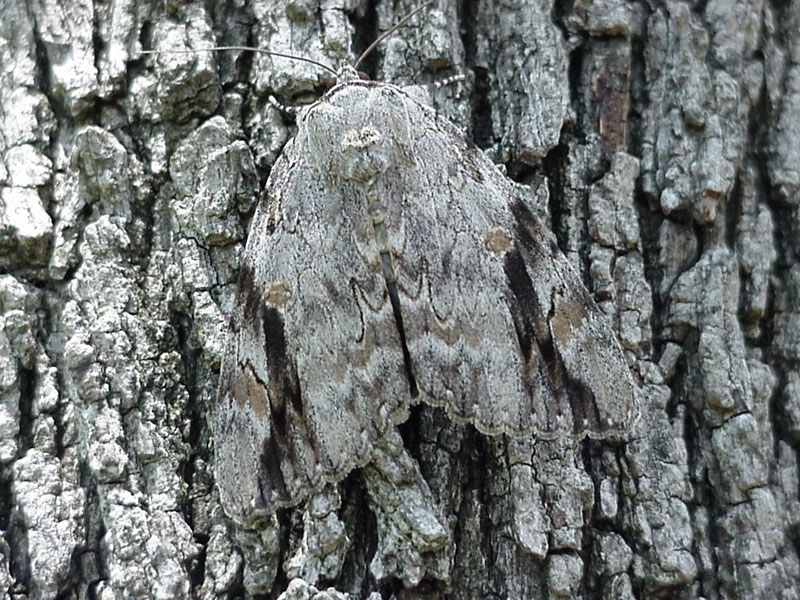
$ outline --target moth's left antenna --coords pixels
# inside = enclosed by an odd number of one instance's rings
[[[353,68],[357,70],[362,61],[384,40],[391,35],[417,14],[432,4],[436,0],[429,0],[407,15],[377,38],[365,51],[361,54],[353,66]]]
[[[249,51],[259,53],[311,63],[328,71],[334,75],[338,74],[334,69],[320,62],[306,57],[277,52],[267,50],[259,48],[243,46],[220,46],[215,47],[181,50],[147,50],[142,52],[142,54],[183,54],[200,52],[204,52],[226,51],[230,50],[235,51]]]

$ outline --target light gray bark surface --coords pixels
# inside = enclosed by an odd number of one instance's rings
[[[438,2],[382,46],[367,66],[374,78],[398,84],[425,83],[459,72],[467,75],[464,84],[420,92],[542,202],[538,210],[612,322],[641,388],[642,417],[627,442],[514,439],[484,436],[468,426],[452,424],[441,410],[418,408],[369,465],[254,530],[236,530],[220,510],[212,476],[211,415],[236,278],[252,211],[271,166],[292,130],[291,122],[266,100],[271,93],[290,104],[319,93],[328,74],[310,64],[246,53],[141,55],[143,49],[179,50],[242,43],[305,55],[338,67],[417,4],[409,0],[371,3],[343,0],[146,4],[0,0],[0,593],[5,598],[223,598],[256,595],[278,598],[514,598],[799,598],[800,507],[797,459],[800,419],[800,3],[760,0],[629,2],[622,0]]]

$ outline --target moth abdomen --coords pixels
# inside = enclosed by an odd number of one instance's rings
[[[411,357],[408,347],[406,335],[397,288],[396,282],[387,280],[387,289],[390,299],[401,346],[403,361],[409,387],[409,394],[411,398],[417,398],[419,391],[417,384]]]
[[[409,394],[411,398],[416,398],[419,394],[411,356],[407,343],[407,337],[403,319],[401,304],[397,286],[397,282],[392,257],[392,251],[385,221],[386,213],[385,207],[378,202],[373,193],[369,193],[370,203],[368,209],[372,222],[382,270],[400,342],[404,367],[409,387]]]

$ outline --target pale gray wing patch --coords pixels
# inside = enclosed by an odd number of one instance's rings
[[[217,474],[222,501],[231,516],[243,520],[255,516],[268,505],[289,502],[299,489],[309,484],[309,473],[304,472],[302,465],[315,462],[313,446],[300,444],[293,432],[304,427],[304,408],[299,400],[301,392],[294,367],[287,355],[282,317],[278,309],[268,306],[255,282],[252,268],[246,264],[241,270],[238,305],[245,310],[232,318],[233,332],[222,367],[216,432]],[[266,471],[270,474],[266,478],[261,474]]]
[[[326,200],[298,206],[291,199],[314,197],[313,189],[299,189],[309,178],[281,177],[278,172],[268,193],[273,200],[258,207],[241,272],[231,337],[222,368],[216,426],[217,476],[222,500],[228,514],[244,523],[283,506],[292,506],[326,482],[340,480],[351,469],[368,461],[376,439],[384,435],[388,427],[407,416],[407,398],[396,330],[379,272],[363,258],[364,244],[355,240],[357,225],[343,221],[346,212],[330,206],[351,200],[343,196],[331,200],[331,190],[315,196]],[[318,220],[322,211],[329,212],[325,221]]]
[[[491,164],[475,163],[485,158],[475,149],[460,141],[454,146],[448,132],[435,129],[436,122],[429,119],[426,128],[430,135],[418,137],[415,155],[436,156],[437,160],[420,167],[420,172],[402,176],[423,181],[423,185],[405,181],[386,185],[387,193],[392,189],[402,190],[405,195],[388,200],[395,209],[387,218],[390,224],[414,220],[412,232],[391,231],[402,289],[402,304],[413,365],[423,399],[432,404],[446,407],[451,417],[462,422],[473,422],[481,431],[494,434],[504,432],[517,433],[548,429],[544,419],[545,381],[537,389],[530,380],[526,389],[521,375],[523,367],[514,332],[514,323],[505,299],[508,286],[503,268],[503,256],[511,245],[513,221],[505,200],[510,187]]]
[[[393,217],[396,222],[414,221],[416,235],[395,236],[402,288],[413,289],[424,279],[424,296],[401,297],[416,379],[428,402],[445,406],[454,419],[473,422],[482,432],[518,435],[535,432],[544,438],[566,433],[599,437],[621,433],[632,427],[636,414],[633,383],[619,345],[606,320],[549,234],[518,198],[511,183],[501,177],[483,155],[450,133],[450,125],[419,140],[416,155],[441,157],[425,166],[426,190],[398,201],[402,207]],[[392,187],[406,191],[414,187],[404,181]]]
[[[516,306],[514,310],[517,334],[526,364],[533,370],[532,359],[545,363],[536,370],[549,382],[549,388],[556,400],[555,431],[569,423],[571,432],[577,436],[602,437],[624,433],[632,427],[638,417],[634,385],[622,351],[605,317],[594,302],[577,274],[557,247],[552,235],[544,229],[522,202],[516,201],[509,205],[516,221],[516,242],[514,250],[507,255],[505,268]]]

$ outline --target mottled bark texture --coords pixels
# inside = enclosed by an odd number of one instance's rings
[[[242,43],[309,56],[338,67],[414,6],[414,1],[264,0],[202,4],[0,0],[0,465],[0,592],[4,598],[220,598],[254,596],[300,598],[514,598],[798,598],[800,378],[800,3],[781,0],[439,1],[379,49],[366,65],[374,79],[421,84],[462,72],[467,81],[424,96],[541,201],[540,212],[612,321],[641,387],[642,418],[627,441],[547,441],[483,436],[471,427],[451,424],[441,410],[419,407],[369,464],[295,509],[285,510],[251,530],[235,529],[219,508],[211,472],[210,417],[243,243],[259,192],[293,125],[267,101],[270,94],[292,104],[320,93],[328,75],[312,65],[244,52],[142,55],[142,49],[178,50]]]

